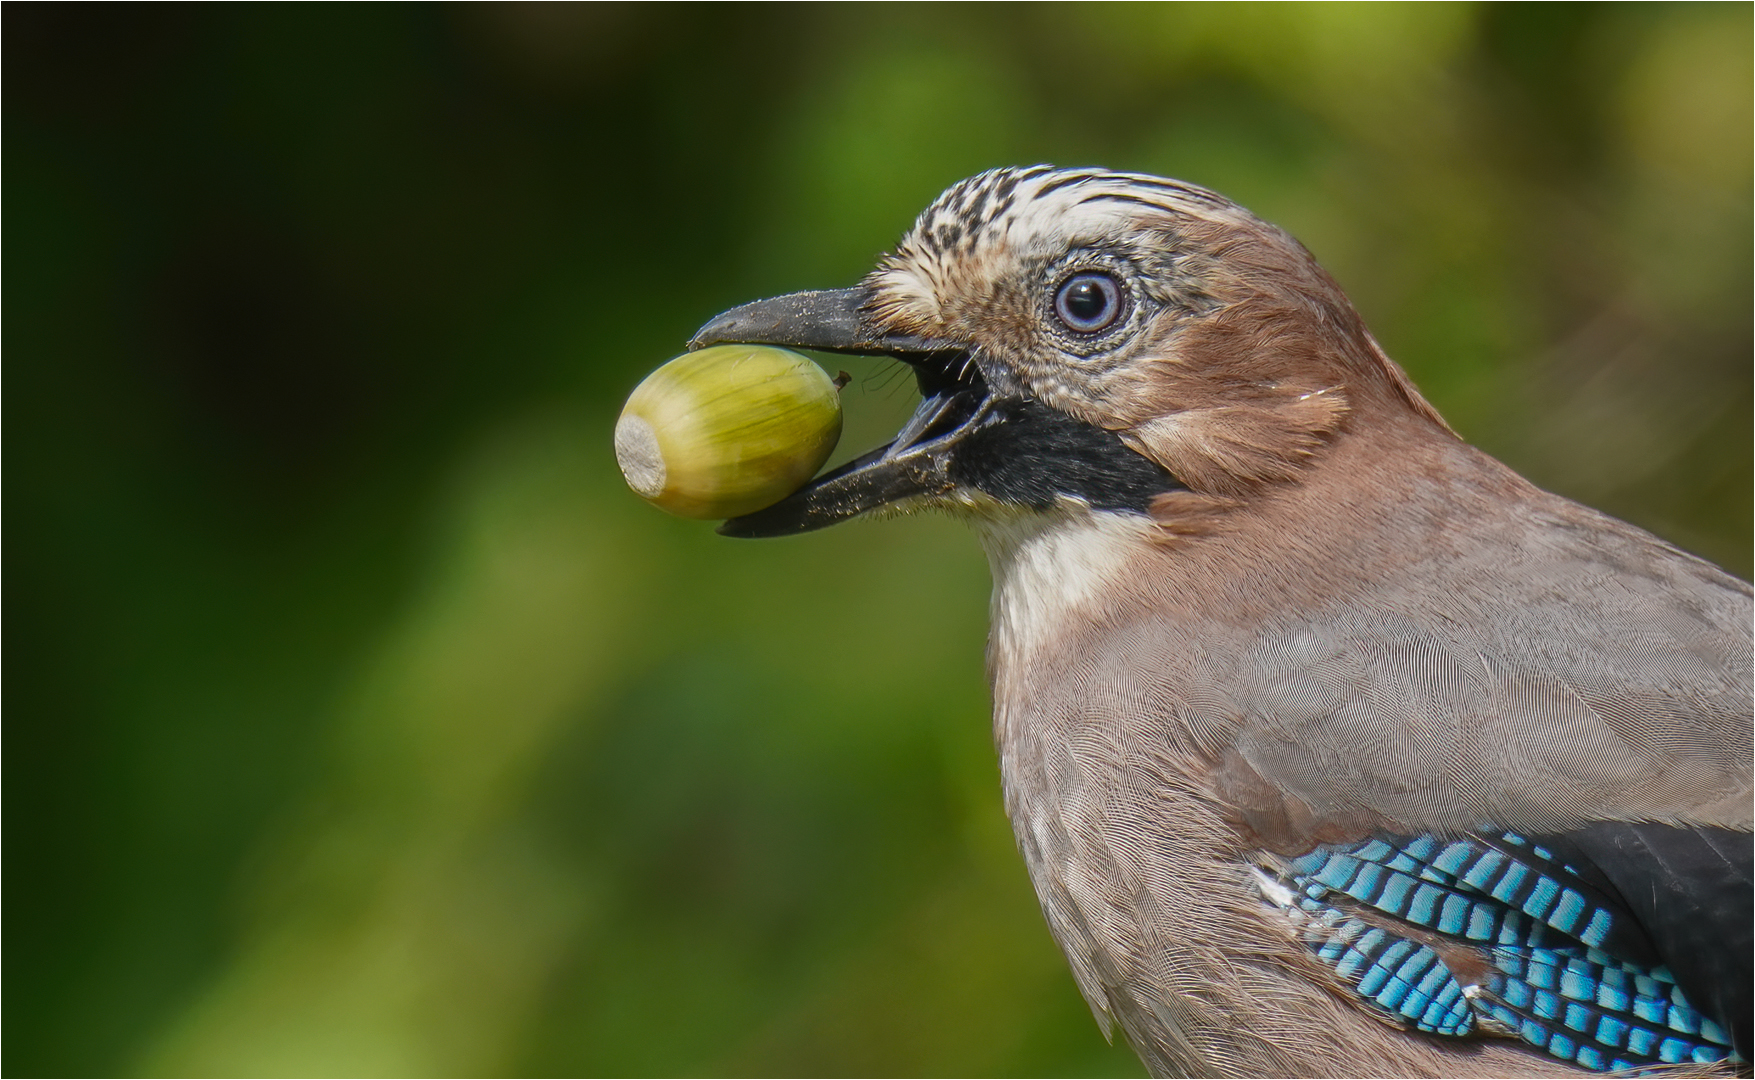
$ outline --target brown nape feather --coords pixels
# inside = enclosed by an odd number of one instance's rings
[[[1187,230],[1191,242],[1223,255],[1206,286],[1222,307],[1202,318],[1176,320],[1137,354],[1145,357],[1115,371],[1096,407],[1109,415],[1099,422],[1120,431],[1128,444],[1165,467],[1195,491],[1240,497],[1264,482],[1290,480],[1351,415],[1412,415],[1447,437],[1455,435],[1402,370],[1377,345],[1339,287],[1300,244],[1279,230],[1254,221],[1201,222]]]

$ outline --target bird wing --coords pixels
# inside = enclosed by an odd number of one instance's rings
[[[1369,1008],[1409,1028],[1441,1035],[1495,1034],[1517,1038],[1562,1060],[1596,1070],[1707,1063],[1748,1052],[1751,845],[1748,833],[1614,823],[1554,838],[1378,836],[1357,844],[1325,846],[1280,865],[1280,891],[1268,890],[1299,923],[1306,946]],[[1629,838],[1664,869],[1663,880],[1619,855],[1601,859],[1601,845],[1621,845]],[[1694,940],[1678,911],[1697,920]],[[1679,865],[1689,856],[1705,858],[1696,868]],[[1651,892],[1622,891],[1629,884]]]
[[[1605,820],[1647,820],[1748,829],[1751,825],[1752,669],[1750,586],[1626,524],[1551,496],[1539,504],[1443,551],[1411,558],[1326,603],[1296,605],[1251,629],[1222,658],[1210,651],[1208,697],[1230,713],[1230,743],[1245,764],[1313,821],[1446,830],[1505,828],[1536,835]]]
[[[1635,529],[1555,498],[1483,535],[1470,556],[1413,560],[1401,575],[1374,582],[1367,603],[1354,594],[1263,628],[1212,686],[1227,688],[1238,727],[1217,771],[1217,786],[1267,846],[1292,856],[1276,865],[1290,910],[1308,922],[1308,942],[1372,1006],[1413,1027],[1448,1035],[1480,1028],[1521,1037],[1564,1059],[1597,1068],[1710,1060],[1750,1050],[1751,860],[1751,623],[1749,586]],[[1488,950],[1492,977],[1472,983],[1444,959],[1453,944]]]

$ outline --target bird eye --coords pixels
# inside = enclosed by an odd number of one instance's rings
[[[1112,276],[1106,273],[1082,272],[1071,276],[1060,285],[1054,300],[1054,309],[1057,316],[1068,328],[1080,333],[1093,333],[1106,329],[1116,321],[1122,310],[1122,296],[1120,287]]]

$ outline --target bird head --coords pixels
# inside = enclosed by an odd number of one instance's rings
[[[1192,185],[1142,175],[1041,167],[995,169],[956,184],[929,206],[890,256],[854,288],[793,294],[736,307],[703,326],[690,348],[735,341],[894,357],[914,368],[923,402],[893,442],[825,475],[772,507],[729,521],[720,530],[736,537],[806,532],[884,506],[940,505],[979,512],[1021,507],[1044,510],[1062,503],[1175,517],[1167,508],[1191,498],[1208,507],[1247,497],[1253,489],[1294,479],[1335,439],[1374,423],[1406,423],[1447,432],[1443,422],[1372,338],[1338,286],[1296,240],[1217,194]]]

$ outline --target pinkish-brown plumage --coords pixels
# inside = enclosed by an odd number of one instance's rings
[[[970,518],[995,573],[989,665],[1006,804],[1046,916],[1101,1024],[1118,1024],[1152,1071],[1165,1075],[1505,1076],[1669,1062],[1711,1074],[1748,1050],[1751,823],[1751,598],[1749,586],[1629,525],[1540,490],[1460,440],[1377,345],[1334,281],[1290,237],[1209,191],[1154,177],[1041,167],[982,174],[948,190],[857,292],[797,295],[728,312],[697,339],[773,341],[897,355],[916,365],[926,402],[896,443],[824,478],[775,507],[726,524],[735,536],[805,530],[884,506],[940,506]],[[1619,988],[1660,964],[1675,971],[1677,1012],[1647,1041]],[[1556,963],[1573,989],[1551,1017],[1540,996]]]

